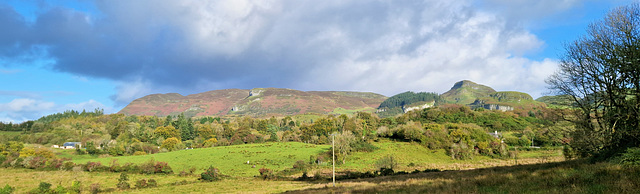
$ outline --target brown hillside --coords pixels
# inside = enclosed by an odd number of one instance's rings
[[[277,88],[258,88],[250,90],[234,89],[218,90],[184,96],[175,93],[163,94],[153,94],[135,100],[128,105],[119,112],[128,115],[152,115],[159,116],[174,115],[182,113],[188,116],[212,116],[235,115],[265,116],[278,115],[291,115],[307,113],[315,113],[328,114],[338,108],[349,110],[374,110],[386,97],[375,93],[357,92],[315,91],[306,92],[297,90]]]

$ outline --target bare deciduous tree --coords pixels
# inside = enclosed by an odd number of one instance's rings
[[[593,23],[588,27],[586,35],[571,43],[565,45],[565,52],[560,63],[559,70],[546,80],[549,88],[557,94],[571,96],[576,105],[575,114],[568,118],[575,122],[576,128],[571,146],[580,156],[590,156],[594,154],[601,154],[608,155],[622,151],[628,147],[638,146],[640,141],[640,115],[639,111],[640,107],[639,99],[640,89],[640,5],[636,3],[611,10],[602,20]]]

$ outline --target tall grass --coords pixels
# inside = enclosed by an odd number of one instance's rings
[[[329,187],[324,188],[301,190],[292,193],[311,193],[347,192],[358,193],[606,193],[638,193],[640,189],[640,166],[624,167],[616,164],[606,163],[593,164],[581,160],[579,161],[571,161],[550,163],[488,168],[484,169],[436,172],[386,177],[339,182],[339,187],[333,188]]]

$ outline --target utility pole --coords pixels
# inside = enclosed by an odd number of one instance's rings
[[[332,136],[332,153],[333,169],[332,177],[333,181],[333,187],[335,187],[335,134],[330,135]]]

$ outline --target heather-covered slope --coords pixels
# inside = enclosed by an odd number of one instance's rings
[[[200,116],[211,115],[209,116],[236,115],[267,116],[272,115],[291,115],[307,113],[316,113],[327,114],[339,110],[343,112],[347,110],[374,111],[387,97],[378,94],[365,92],[312,91],[306,92],[297,90],[277,88],[257,88],[250,90],[234,89],[218,90],[184,96],[175,93],[163,94],[153,94],[135,100],[128,105],[119,112],[128,115],[154,115],[159,116],[174,115],[182,113],[188,116]]]

